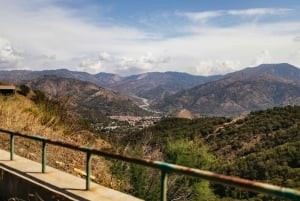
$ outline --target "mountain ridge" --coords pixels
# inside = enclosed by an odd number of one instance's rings
[[[225,75],[224,78],[230,77],[247,76],[247,77],[256,76],[260,74],[267,74],[272,75],[276,77],[279,77],[290,80],[300,80],[300,73],[299,68],[296,67],[287,63],[280,63],[276,64],[262,64],[258,66],[254,67],[248,67],[244,69],[231,73]]]
[[[147,101],[147,107],[151,109],[158,110],[168,113],[172,113],[177,112],[182,109],[187,109],[194,114],[201,115],[223,115],[228,116],[245,114],[253,110],[265,109],[271,107],[292,104],[299,104],[299,95],[300,69],[292,65],[285,63],[277,64],[263,64],[256,67],[250,67],[231,73],[225,75],[207,76],[199,76],[186,73],[176,72],[151,72],[123,77],[116,74],[106,73],[91,74],[84,72],[71,71],[66,69],[39,71],[0,71],[0,80],[13,82],[19,84],[26,82],[21,80],[32,80],[44,75],[56,75],[61,77],[79,80],[92,83],[99,87],[103,87],[123,95],[127,96],[136,103],[142,105],[141,98]]]
[[[176,93],[182,90],[186,89],[215,80],[220,79],[222,75],[206,76],[191,75],[187,73],[177,72],[151,72],[128,76],[126,77],[122,77],[116,74],[102,72],[95,74],[91,74],[84,72],[72,71],[65,69],[59,69],[55,70],[33,71],[24,70],[4,71],[0,71],[0,80],[11,82],[15,84],[22,84],[27,81],[45,75],[56,75],[60,77],[71,78],[93,83],[101,87],[104,87],[115,91],[125,95],[135,96],[148,99],[150,102],[154,100],[159,100],[165,97]]]
[[[225,75],[222,79],[197,86],[187,90],[182,91],[166,98],[163,101],[154,103],[154,108],[163,110],[164,111],[173,111],[177,109],[187,108],[195,114],[213,116],[232,116],[245,114],[253,110],[259,110],[277,106],[292,105],[300,105],[300,75],[300,69],[287,64],[278,64],[276,65],[265,65],[252,68],[247,68],[243,70]],[[282,77],[279,72],[285,72]],[[291,81],[287,79],[291,77]]]
[[[131,97],[119,94],[118,93],[102,87],[97,86],[96,84],[82,81],[71,78],[65,78],[59,77],[55,75],[47,75],[30,80],[24,83],[33,89],[42,91],[55,100],[61,100],[65,102],[67,107],[69,111],[74,113],[84,118],[89,120],[94,123],[98,123],[107,118],[107,116],[114,115],[131,115],[142,116],[149,113],[138,106],[134,102]]]

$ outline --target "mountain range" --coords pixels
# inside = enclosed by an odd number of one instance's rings
[[[45,75],[31,80],[24,83],[34,90],[38,90],[42,91],[47,94],[50,99],[58,100],[62,102],[66,107],[68,111],[87,119],[94,123],[101,122],[111,115],[127,115],[138,116],[149,115],[149,112],[142,109],[134,102],[130,96],[122,95],[113,91],[100,87],[95,84],[71,78],[64,78],[53,75]]]
[[[91,74],[84,72],[72,71],[65,69],[59,69],[57,70],[31,71],[25,70],[0,71],[0,80],[10,82],[17,84],[21,84],[25,81],[40,77],[46,75],[55,75],[61,77],[67,78],[71,78],[87,82],[90,82],[102,87],[108,88],[114,90],[123,94],[127,94],[143,98],[150,99],[150,100],[164,97],[175,93],[185,89],[218,79],[223,76],[218,75],[214,76],[198,76],[185,73],[173,72],[166,72],[162,73],[158,72],[153,72],[136,75],[132,75],[127,77],[122,77],[118,75],[114,74],[101,72],[97,74]]]
[[[256,67],[246,68],[242,70],[224,75],[206,76],[198,76],[185,73],[173,72],[152,72],[124,77],[115,74],[105,73],[91,74],[84,72],[72,71],[65,69],[38,71],[28,71],[24,70],[10,71],[0,71],[0,80],[17,84],[25,83],[39,90],[44,90],[52,96],[57,96],[75,94],[79,97],[86,97],[76,101],[76,102],[92,106],[103,114],[109,114],[113,113],[122,114],[126,114],[125,108],[128,108],[128,114],[144,113],[137,109],[137,105],[145,105],[155,110],[162,111],[165,113],[174,113],[184,109],[188,110],[197,115],[219,116],[223,115],[228,116],[242,115],[251,111],[263,109],[277,106],[292,105],[300,105],[300,69],[289,64],[283,63],[281,64],[263,64]],[[115,106],[106,106],[105,97],[109,97],[114,95]],[[101,96],[101,100],[96,94],[102,94],[104,90],[108,95]],[[123,109],[118,109],[121,105]],[[70,82],[69,85],[64,82]]]
[[[113,89],[119,92],[124,94],[128,94],[144,98],[151,100],[160,100],[163,98],[176,93],[182,90],[186,89],[202,84],[219,79],[221,76],[215,75],[217,76],[207,76],[209,77],[201,76],[197,76],[185,73],[173,72],[167,72],[163,73],[155,72],[146,73],[142,74],[129,76],[110,86]]]
[[[154,104],[155,108],[168,112],[184,108],[192,111],[192,113],[200,115],[219,116],[233,116],[240,115],[254,111],[278,106],[291,105],[300,105],[300,70],[292,65],[286,64],[275,64],[273,65],[267,64],[252,68],[247,68],[243,70],[225,75],[223,78],[218,80],[201,85],[185,90],[159,101]]]

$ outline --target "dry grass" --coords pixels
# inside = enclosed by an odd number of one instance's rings
[[[0,96],[0,126],[1,128],[30,135],[36,135],[46,137],[51,139],[70,142],[78,145],[101,148],[110,148],[110,144],[103,140],[99,137],[85,130],[74,132],[71,134],[65,134],[67,130],[71,130],[68,126],[61,123],[59,117],[55,116],[50,116],[44,111],[27,98],[19,95],[7,97]],[[78,168],[84,170],[85,162],[85,154],[72,150],[51,145],[47,145],[47,164],[58,169],[74,174],[79,174],[74,171],[74,168]],[[15,152],[17,154],[35,161],[41,161],[41,144],[38,142],[18,137],[15,138]],[[110,171],[110,163],[105,159],[98,157],[93,157],[92,164],[92,174],[96,176],[96,182],[106,186],[116,186],[112,183]],[[1,148],[8,150],[9,146],[9,140],[8,135],[0,134],[0,144]]]

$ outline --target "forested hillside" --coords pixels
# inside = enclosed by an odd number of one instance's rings
[[[246,116],[237,118],[225,118],[221,117],[201,118],[193,120],[183,119],[167,119],[163,120],[153,127],[149,128],[137,133],[123,136],[123,138],[118,140],[118,150],[132,154],[192,167],[209,170],[228,175],[233,175],[253,180],[300,189],[300,106],[295,106],[281,107],[261,111],[253,112]],[[264,195],[237,190],[197,179],[171,175],[169,185],[169,200],[233,200],[237,199],[254,200],[284,200]],[[124,189],[141,197],[146,196],[146,200],[156,200],[159,192],[159,175],[151,170],[137,166],[133,166],[130,173],[120,174],[122,179],[131,183],[134,188]],[[127,169],[128,165],[122,163],[115,167],[115,172],[121,172],[122,168]]]

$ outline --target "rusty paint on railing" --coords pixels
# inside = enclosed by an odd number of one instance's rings
[[[45,172],[46,160],[46,154],[45,149],[46,143],[71,149],[87,153],[86,164],[86,170],[87,174],[86,181],[86,190],[89,190],[90,184],[90,168],[91,156],[92,154],[109,158],[120,160],[131,163],[138,164],[149,167],[159,169],[161,172],[161,200],[166,201],[167,197],[167,175],[170,173],[174,173],[197,177],[211,181],[219,183],[234,186],[246,190],[257,192],[267,193],[268,194],[295,200],[300,200],[300,191],[292,189],[259,182],[252,181],[236,177],[228,176],[219,174],[212,172],[183,166],[164,162],[160,161],[155,161],[148,159],[129,156],[123,155],[116,153],[112,153],[104,151],[99,149],[95,149],[82,146],[78,146],[67,142],[53,140],[38,136],[32,136],[23,134],[16,132],[5,130],[0,128],[0,132],[10,134],[11,156],[11,160],[13,160],[13,142],[14,136],[17,136],[38,141],[42,142],[43,156],[41,157],[45,157],[42,161],[42,172]]]

